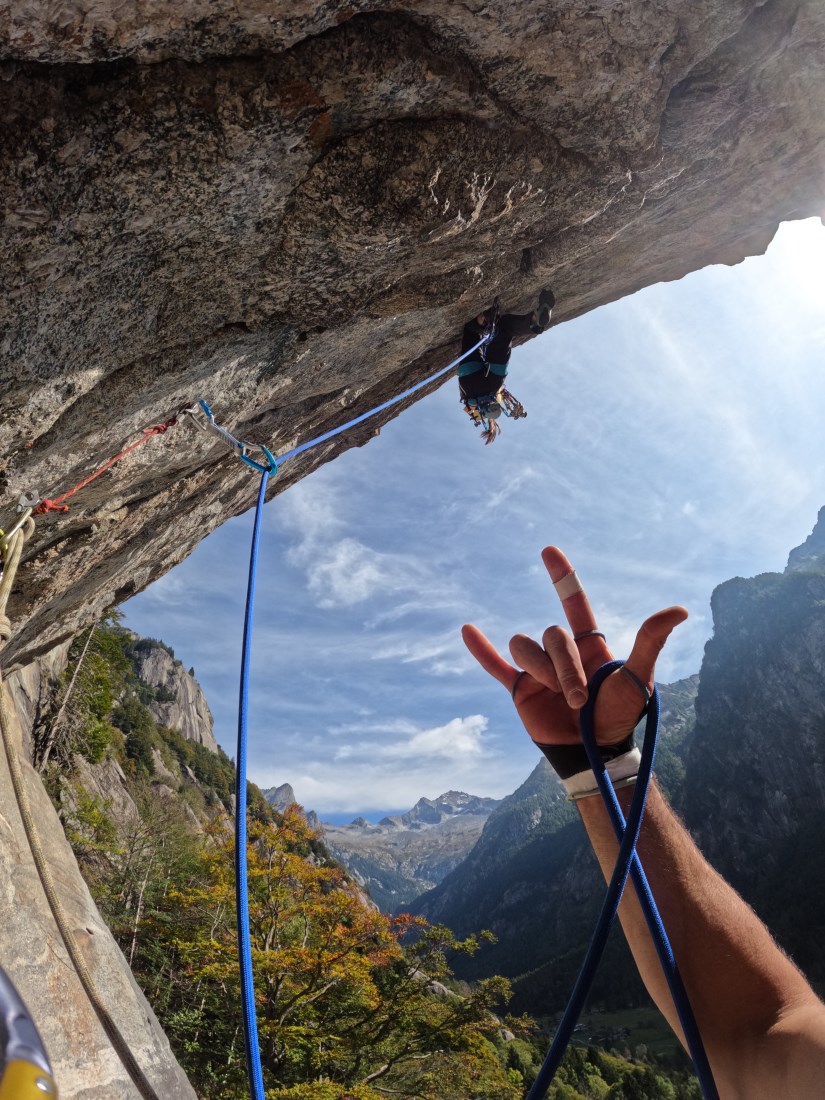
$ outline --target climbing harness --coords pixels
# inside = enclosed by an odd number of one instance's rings
[[[461,398],[465,411],[469,415],[475,426],[483,429],[482,435],[487,445],[500,433],[500,427],[495,423],[503,413],[509,418],[516,419],[525,418],[527,413],[523,406],[503,385],[497,393],[477,398]]]
[[[0,966],[0,1100],[42,1100],[46,1097],[56,1098],[57,1094],[52,1068],[40,1035],[23,1001],[8,974]]]
[[[484,343],[480,350],[480,356],[483,362],[487,363],[487,348],[489,344],[494,338],[496,334],[500,312],[500,306],[499,297],[496,296],[488,317],[484,332]]]
[[[0,671],[0,731],[16,801],[32,857],[59,933],[85,993],[114,1049],[131,1079],[144,1100],[159,1100],[158,1095],[136,1061],[127,1043],[102,1000],[76,939],[71,924],[61,902],[40,841],[12,735],[9,717],[6,711],[2,675]],[[11,637],[11,625],[5,611],[22,553],[24,541],[33,533],[35,527],[31,507],[26,507],[9,534],[0,537],[4,569],[0,581],[0,650]],[[9,1092],[7,1097],[19,1097],[23,1100],[26,1094]],[[0,1100],[6,1100],[6,1096],[0,1089]]]
[[[682,1027],[685,1038],[705,1100],[718,1100],[718,1094],[699,1031],[673,955],[672,949],[636,850],[652,773],[659,722],[659,697],[656,688],[648,702],[644,742],[638,775],[628,816],[626,822],[596,743],[594,728],[595,702],[600,687],[611,673],[625,666],[623,661],[611,661],[602,666],[595,674],[589,686],[588,700],[580,713],[580,735],[620,847],[612,875],[587,953],[548,1054],[525,1100],[543,1100],[566,1050],[594,978],[629,875],[632,880]]]

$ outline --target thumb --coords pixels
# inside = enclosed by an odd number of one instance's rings
[[[659,654],[673,629],[687,619],[688,613],[684,607],[674,606],[658,612],[646,620],[642,625],[638,633],[631,652],[625,666],[651,689],[653,684],[655,664]]]

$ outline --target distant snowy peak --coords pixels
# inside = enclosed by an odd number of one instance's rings
[[[386,816],[376,824],[371,824],[362,816],[356,817],[349,825],[340,827],[348,830],[419,830],[441,825],[448,820],[466,817],[487,817],[498,804],[499,800],[477,796],[458,791],[448,791],[433,800],[423,797],[408,811],[402,814]]]
[[[464,792],[449,791],[435,799],[422,798],[406,813],[388,816],[373,825],[360,815],[347,825],[337,826],[323,823],[324,841],[332,853],[370,894],[381,909],[387,912],[401,912],[416,897],[438,883],[465,858],[476,843],[490,815],[499,804],[499,800],[471,795]]]

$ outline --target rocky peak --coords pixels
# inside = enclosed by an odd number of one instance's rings
[[[817,521],[812,532],[803,544],[790,551],[785,573],[800,571],[812,571],[821,572],[825,571],[825,506],[819,510]]]
[[[137,643],[134,652],[136,672],[140,679],[155,691],[155,698],[149,701],[147,705],[158,723],[169,728],[178,730],[186,739],[198,742],[213,751],[217,751],[218,747],[213,731],[213,717],[199,684],[191,672],[187,672],[183,665],[166,645],[153,639],[140,639]]]
[[[285,783],[262,791],[264,798],[277,809],[283,809],[296,802],[295,792],[289,783]]]
[[[435,799],[421,798],[407,813],[387,816],[374,825],[361,815],[345,826],[322,825],[328,847],[370,893],[381,908],[396,912],[404,908],[412,899],[438,882],[466,856],[476,842],[489,816],[499,804],[497,800],[449,790]]]
[[[449,791],[433,800],[422,797],[410,810],[398,817],[397,823],[407,827],[417,827],[440,824],[445,818],[461,815],[481,814],[486,817],[498,805],[498,800],[470,795],[463,792]]]

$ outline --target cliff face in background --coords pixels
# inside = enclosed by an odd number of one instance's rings
[[[165,646],[157,644],[139,651],[136,670],[140,679],[155,691],[155,698],[148,703],[152,715],[159,724],[179,731],[188,740],[194,740],[213,751],[217,751],[218,746],[214,736],[212,714],[198,682],[183,666]]]
[[[825,508],[807,542],[791,552],[785,573],[731,580],[715,589],[711,600],[715,633],[706,646],[696,707],[697,721],[688,757],[683,807],[686,820],[712,862],[753,905],[804,969],[819,981],[825,980],[825,957],[820,934],[825,922],[825,871],[821,855],[825,841]]]
[[[497,972],[515,979],[513,1010],[541,1014],[560,1010],[571,988],[602,899],[602,878],[573,807],[550,766],[542,756],[529,778],[493,811],[474,849],[440,884],[414,901],[409,908],[435,922],[445,923],[460,936],[490,928],[499,941],[460,965],[460,973],[473,979]],[[683,749],[691,734],[698,677],[660,686],[661,733],[656,760],[657,776],[670,795],[681,781]],[[623,1007],[642,996],[637,974],[618,937],[612,937],[608,956],[599,971],[593,994],[594,1003]]]
[[[276,9],[262,2],[117,5],[28,2],[0,5],[2,246],[0,439],[8,501],[25,489],[54,497],[142,431],[202,396],[235,433],[283,450],[421,379],[456,353],[460,324],[499,293],[510,308],[527,308],[545,283],[558,292],[560,322],[656,281],[764,250],[780,220],[822,213],[825,194],[824,9],[819,0],[670,0],[594,5],[568,0],[528,9],[512,0],[492,4],[303,2]],[[189,553],[201,537],[254,499],[250,474],[211,436],[182,425],[146,445],[73,500],[70,514],[42,517],[9,610],[17,628],[5,661],[25,663],[72,636],[98,612],[140,590]],[[376,421],[285,465],[273,492],[374,433]]]
[[[820,933],[825,922],[825,865],[819,856],[825,847],[825,507],[810,538],[790,553],[786,572],[731,580],[716,588],[711,599],[714,626],[699,676],[660,687],[663,735],[656,761],[657,778],[683,816],[705,855],[754,908],[814,983],[825,982],[825,954]],[[602,894],[602,880],[578,822],[550,768],[542,761],[528,780],[492,814],[474,850],[439,886],[417,899],[410,908],[465,934],[487,926],[498,935],[498,943],[462,969],[471,978],[497,971],[516,978],[514,1006],[537,1014],[561,1008],[584,952]],[[632,964],[622,945],[614,944],[594,986],[595,1002],[626,1006],[642,993]]]

